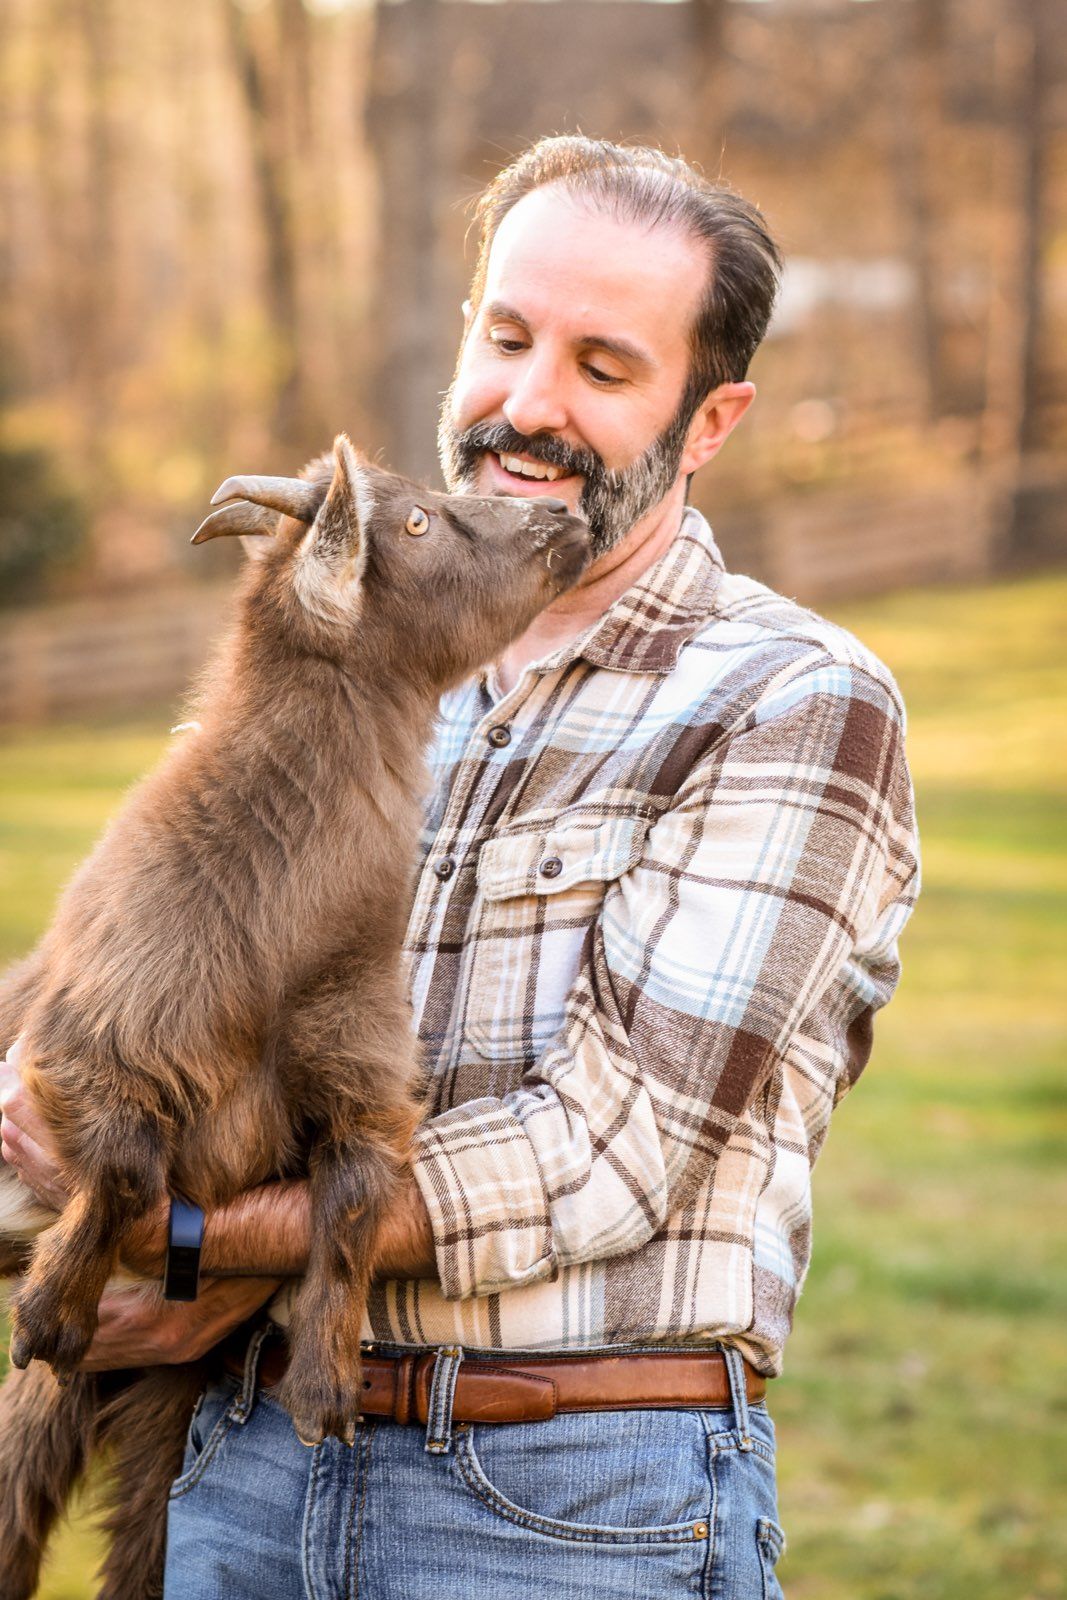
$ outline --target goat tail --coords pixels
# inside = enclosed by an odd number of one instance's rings
[[[81,1474],[93,1443],[98,1403],[97,1377],[80,1373],[62,1388],[46,1365],[34,1362],[26,1371],[11,1370],[0,1391],[0,1569],[4,1600],[29,1600],[36,1591],[43,1552],[52,1527],[65,1508],[73,1486]]]
[[[107,1446],[109,1466],[103,1525],[108,1537],[108,1553],[100,1572],[101,1586],[96,1600],[161,1600],[163,1589],[168,1491],[181,1469],[187,1430],[197,1400],[207,1381],[206,1363],[147,1369],[110,1399],[102,1411],[99,1424],[101,1441]]]

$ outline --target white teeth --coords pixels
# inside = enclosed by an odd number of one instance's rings
[[[561,469],[550,465],[523,461],[519,458],[498,455],[498,459],[503,467],[511,473],[538,480],[556,481],[562,474]]]

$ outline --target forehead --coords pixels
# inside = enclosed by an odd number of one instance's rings
[[[689,333],[705,288],[708,271],[708,247],[675,228],[618,218],[556,185],[527,194],[503,219],[494,238],[489,257],[483,303],[502,301],[521,313],[532,326],[553,326],[577,339],[593,334],[637,340],[667,366],[687,353]]]

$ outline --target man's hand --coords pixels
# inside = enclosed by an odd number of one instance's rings
[[[300,1275],[306,1268],[311,1228],[309,1193],[305,1180],[264,1184],[207,1214],[202,1265],[204,1275]],[[61,1212],[69,1197],[52,1137],[23,1087],[18,1071],[20,1046],[17,1040],[0,1066],[0,1136],[3,1158],[43,1203]],[[375,1276],[379,1278],[436,1278],[436,1259],[428,1212],[414,1177],[408,1174],[400,1198],[383,1223],[376,1248]],[[122,1248],[123,1265],[153,1278],[162,1274],[167,1232],[167,1204],[163,1202],[126,1228]]]
[[[163,1304],[121,1291],[105,1293],[99,1305],[99,1326],[80,1368],[93,1371],[173,1364],[199,1359],[236,1327],[240,1325],[273,1295],[281,1280],[270,1278],[234,1278],[203,1281],[197,1301],[190,1303]]]
[[[21,1039],[14,1042],[0,1066],[0,1150],[4,1161],[16,1171],[20,1180],[29,1187],[41,1202],[58,1212],[66,1205],[69,1195],[51,1133],[39,1115],[22,1083],[19,1073]]]

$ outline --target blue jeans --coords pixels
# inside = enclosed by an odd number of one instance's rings
[[[191,1425],[182,1473],[171,1488],[164,1600],[510,1600],[644,1600],[686,1594],[724,1600],[782,1600],[774,1569],[784,1541],[777,1520],[773,1425],[764,1405],[745,1402],[739,1355],[730,1350],[731,1408],[577,1413],[532,1423],[464,1424],[451,1421],[450,1358],[439,1354],[428,1426],[395,1424],[391,1419],[365,1418],[352,1449],[332,1438],[312,1450],[299,1443],[287,1413],[255,1380],[256,1344],[251,1345],[243,1384],[230,1378],[206,1390]]]

